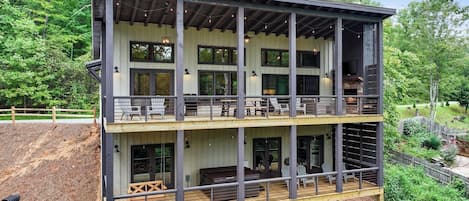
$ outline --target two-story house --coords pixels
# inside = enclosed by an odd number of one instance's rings
[[[153,200],[339,200],[356,197],[371,196],[383,201],[383,20],[395,13],[393,9],[315,0],[93,0],[93,54],[96,66],[92,71],[101,82],[102,112],[102,166],[103,196],[108,200],[131,200],[139,198]]]

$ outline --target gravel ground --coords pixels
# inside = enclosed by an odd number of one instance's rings
[[[0,199],[14,193],[19,193],[21,196],[21,201],[43,201],[50,200],[73,201],[77,200],[92,201],[99,200],[99,168],[100,164],[99,159],[100,155],[99,142],[99,129],[94,127],[90,124],[60,124],[56,125],[48,124],[37,124],[30,123],[26,124],[0,124],[0,153],[3,157],[0,157]]]

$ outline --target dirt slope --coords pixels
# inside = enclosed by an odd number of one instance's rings
[[[10,124],[0,124],[0,199],[5,197],[13,193],[20,193],[21,197],[21,201],[44,201],[48,200],[73,201],[94,201],[99,200],[99,168],[100,164],[99,159],[99,129],[95,128],[91,125],[69,124],[60,124],[55,126],[51,124],[18,124],[14,126]]]

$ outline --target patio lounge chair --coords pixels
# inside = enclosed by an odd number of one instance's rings
[[[282,176],[283,177],[289,177],[290,175],[290,171],[289,166],[285,165],[284,165],[281,170]],[[288,190],[289,188],[289,186],[290,180],[285,180],[285,181],[287,188]],[[297,187],[299,187],[299,180],[297,180]]]
[[[297,98],[296,101],[296,111],[302,111],[305,116],[306,114],[306,104],[302,103],[304,104],[301,103],[301,98]]]
[[[274,109],[274,113],[277,112],[280,114],[284,114],[282,113],[287,112],[289,111],[289,107],[288,104],[282,104],[278,103],[278,102],[277,98],[271,98],[269,99],[271,104]]]
[[[150,106],[146,106],[146,111],[147,119],[149,116],[151,120],[152,119],[152,115],[160,115],[162,120],[164,118],[165,110],[165,104],[164,106],[165,99],[163,98],[151,98],[151,104]]]
[[[327,172],[332,171],[332,169],[329,164],[323,163],[321,166],[323,172]],[[326,177],[328,180],[330,185],[332,185],[332,182],[336,180],[336,177],[332,175],[327,175]]]
[[[125,117],[130,119],[131,121],[133,118],[133,116],[138,116],[140,121],[141,113],[141,111],[140,106],[132,106],[131,103],[131,99],[117,99],[117,104],[121,110],[122,111],[121,120]]]
[[[304,188],[306,188],[307,184],[311,183],[314,184],[315,182],[313,178],[301,178],[299,179],[303,185]],[[307,168],[303,165],[298,165],[297,169],[297,173],[299,176],[304,175],[306,175],[307,174],[306,169]]]
[[[352,179],[352,181],[355,177],[354,173],[344,173],[343,176],[344,182],[347,183],[348,179]],[[347,170],[345,164],[343,164],[343,171],[346,170]]]

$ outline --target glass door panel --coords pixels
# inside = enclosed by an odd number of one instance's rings
[[[133,94],[131,95],[142,96],[150,95],[150,73],[148,72],[135,72],[133,78]]]
[[[281,148],[280,144],[281,142],[281,138],[264,138],[260,139],[254,139],[253,142],[254,158],[255,166],[254,168],[260,172],[262,178],[267,178],[276,177],[280,176],[281,165],[280,160],[281,162]]]
[[[169,96],[171,93],[172,88],[171,85],[171,73],[167,72],[160,72],[162,73],[157,73],[155,77],[155,86],[156,90],[154,94],[157,95],[165,96]]]

